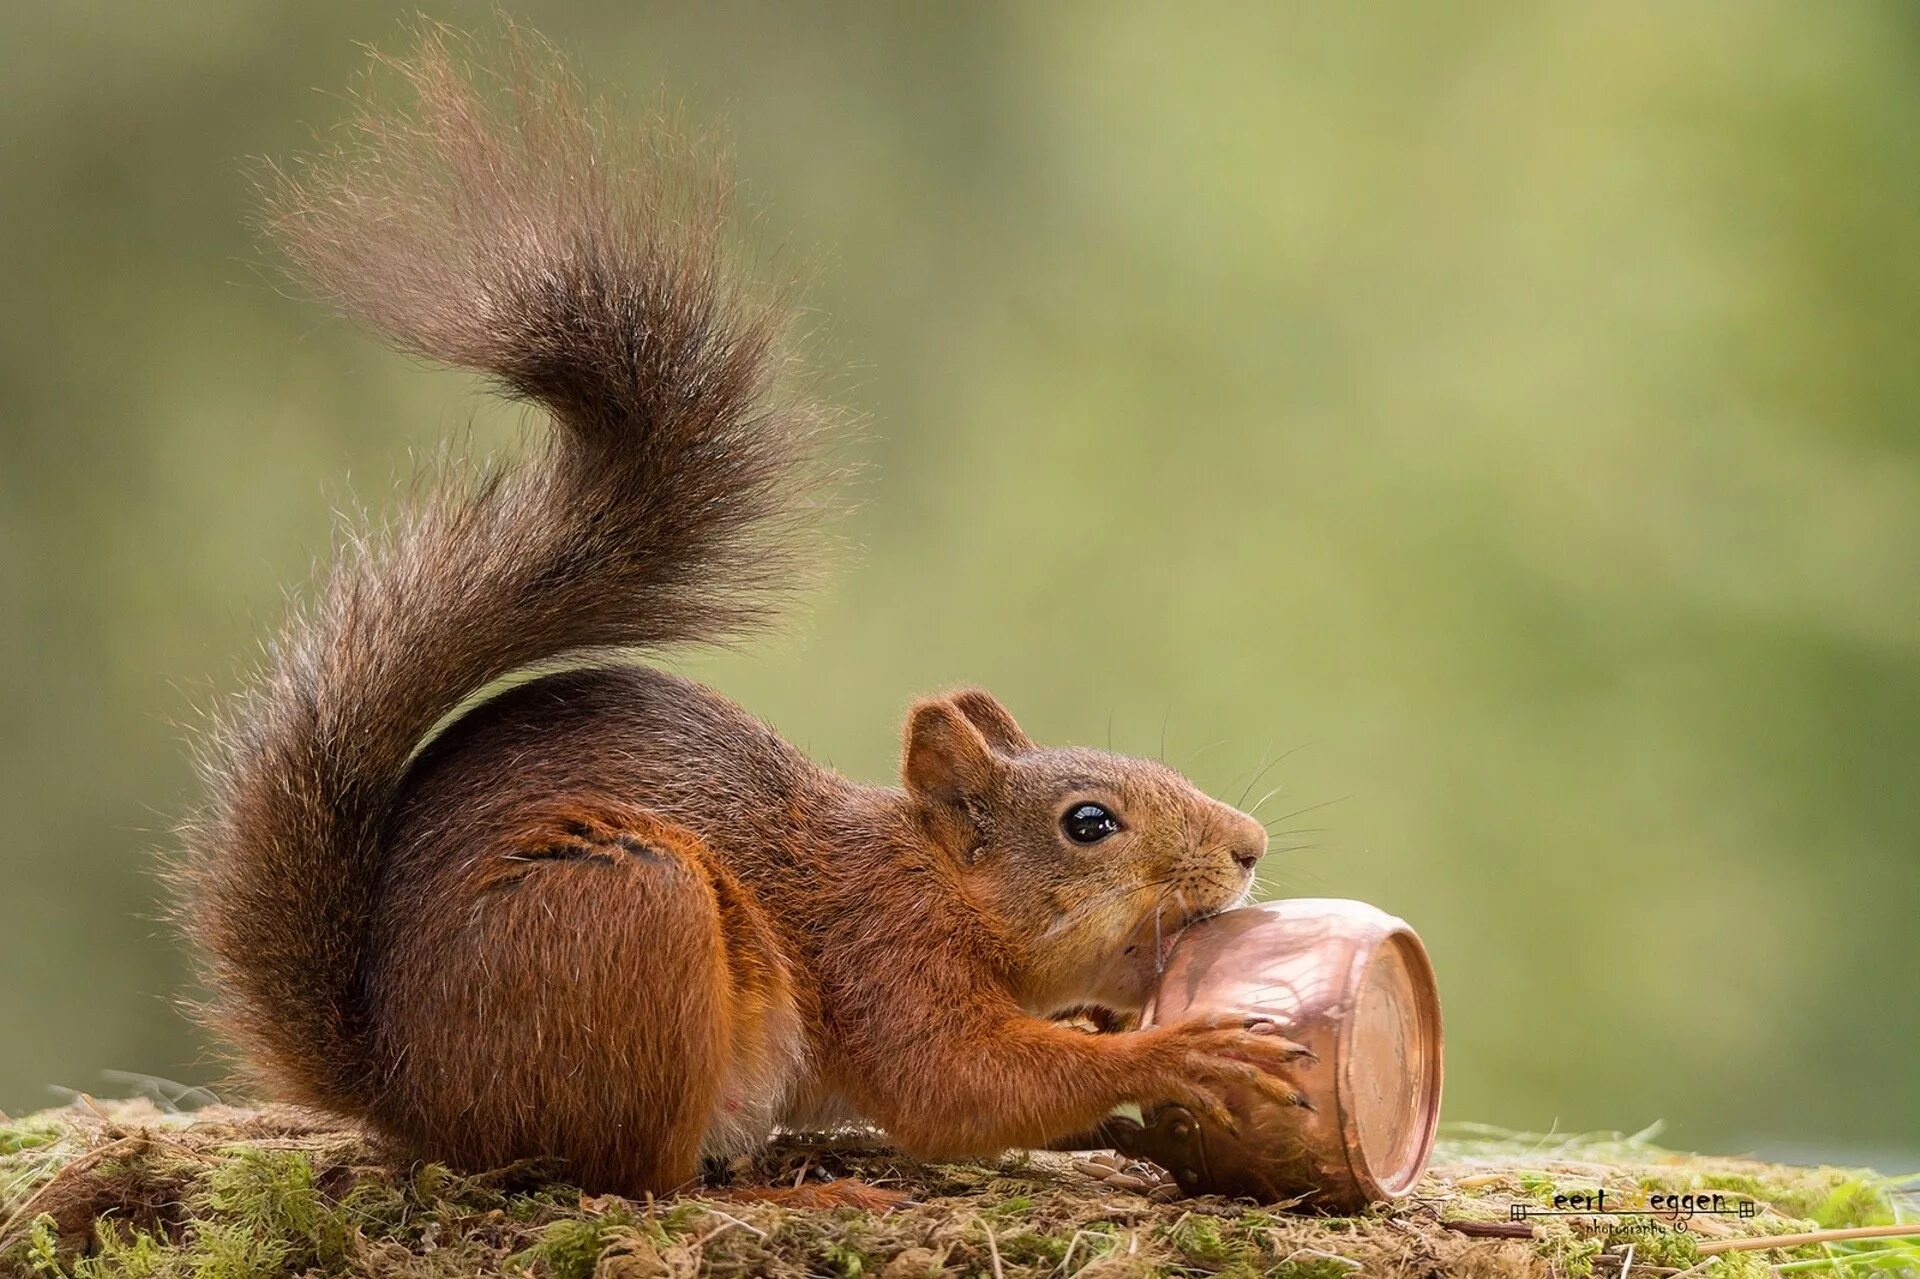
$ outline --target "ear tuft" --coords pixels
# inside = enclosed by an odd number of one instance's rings
[[[1034,745],[1002,703],[985,690],[970,687],[951,694],[949,700],[979,732],[992,749],[1003,755],[1016,755],[1033,749]]]

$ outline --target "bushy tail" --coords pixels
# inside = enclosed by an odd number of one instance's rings
[[[793,580],[792,533],[820,479],[816,448],[831,415],[783,393],[785,307],[747,292],[728,269],[729,193],[723,166],[663,123],[620,135],[544,46],[513,32],[494,71],[475,72],[442,32],[429,32],[409,59],[378,59],[411,100],[392,112],[365,97],[347,144],[273,177],[265,222],[304,280],[402,350],[487,372],[507,394],[546,406],[555,427],[538,455],[506,470],[462,468],[384,529],[354,533],[314,604],[285,627],[262,677],[217,725],[202,756],[211,796],[174,868],[182,925],[203,953],[209,1020],[238,1046],[253,1072],[286,1098],[355,1114],[372,1091],[373,1062],[362,997],[365,943],[381,871],[383,836],[409,757],[436,723],[477,690],[513,670],[581,649],[719,640],[754,624]]]

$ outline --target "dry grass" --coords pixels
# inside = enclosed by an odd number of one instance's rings
[[[1637,1138],[1536,1138],[1468,1129],[1456,1136],[1413,1198],[1358,1217],[1315,1217],[1215,1198],[1161,1202],[1086,1175],[1069,1156],[1033,1153],[986,1163],[914,1163],[857,1134],[788,1138],[760,1158],[719,1173],[702,1193],[649,1202],[583,1196],[535,1165],[464,1177],[437,1166],[390,1163],[360,1134],[291,1110],[211,1108],[189,1116],[164,1115],[144,1102],[77,1107],[0,1125],[0,1273],[83,1279],[236,1279],[276,1275],[497,1276],[610,1279],[697,1275],[862,1276],[982,1275],[1002,1279],[1182,1274],[1338,1279],[1351,1275],[1612,1276],[1632,1243],[1635,1275],[1675,1275],[1700,1263],[1699,1245],[1715,1238],[1914,1220],[1901,1185],[1873,1174],[1668,1154]],[[1531,1239],[1474,1236],[1458,1226],[1502,1229],[1515,1200],[1547,1206],[1555,1193],[1606,1187],[1614,1202],[1642,1202],[1655,1191],[1718,1190],[1757,1201],[1756,1216],[1696,1218],[1689,1229],[1630,1235],[1615,1224],[1558,1219]],[[1834,1269],[1920,1274],[1920,1243],[1870,1240],[1777,1253],[1738,1252],[1711,1259],[1694,1276]],[[912,1202],[882,1214],[849,1209],[805,1210],[722,1197],[751,1188],[848,1177],[906,1192]]]

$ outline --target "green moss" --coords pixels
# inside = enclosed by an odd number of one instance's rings
[[[1268,1255],[1267,1240],[1257,1231],[1249,1231],[1234,1219],[1189,1212],[1163,1233],[1167,1241],[1183,1260],[1224,1276],[1252,1276],[1261,1274],[1276,1260]]]
[[[1049,1231],[1028,1229],[998,1236],[998,1247],[1004,1262],[1020,1266],[1037,1266],[1044,1269],[1058,1266],[1066,1257],[1071,1239]]]
[[[1552,1263],[1556,1273],[1567,1275],[1572,1279],[1587,1279],[1594,1271],[1594,1258],[1601,1253],[1606,1241],[1599,1235],[1581,1235],[1568,1231],[1554,1231],[1536,1245],[1538,1254]]]
[[[203,1216],[193,1232],[193,1247],[202,1255],[197,1264],[214,1279],[233,1268],[237,1272],[337,1266],[349,1260],[355,1239],[401,1231],[409,1206],[408,1196],[388,1178],[355,1178],[334,1194],[323,1194],[316,1184],[316,1170],[309,1152],[239,1145],[221,1151],[225,1157],[204,1173]]]
[[[56,1121],[43,1115],[20,1120],[0,1123],[0,1156],[8,1156],[51,1145],[65,1133],[65,1128]]]
[[[455,1174],[442,1163],[423,1163],[416,1169],[411,1179],[412,1196],[419,1202],[431,1202],[449,1191],[458,1182]]]
[[[647,1220],[647,1224],[657,1235],[656,1242],[669,1243],[705,1224],[709,1216],[707,1206],[695,1201],[690,1200],[668,1203],[658,1208]]]
[[[59,1264],[58,1238],[53,1220],[49,1215],[40,1214],[31,1221],[21,1252],[26,1266],[34,1274],[57,1276],[64,1274]]]
[[[296,1242],[285,1237],[258,1233],[246,1225],[225,1221],[202,1221],[195,1229],[186,1269],[197,1279],[257,1279],[283,1271],[295,1254]]]
[[[539,1263],[552,1279],[589,1279],[607,1242],[611,1223],[601,1219],[556,1220],[546,1227],[535,1245],[510,1259],[510,1264],[529,1266]]]
[[[119,1229],[104,1223],[97,1233],[96,1247],[93,1254],[76,1260],[72,1269],[73,1279],[167,1279],[180,1274],[181,1256],[154,1235],[145,1231]]]
[[[1713,1279],[1773,1279],[1773,1269],[1762,1254],[1757,1252],[1733,1252],[1719,1255],[1714,1262]]]
[[[741,1197],[721,1202],[692,1195],[652,1202],[586,1196],[528,1164],[471,1177],[434,1164],[392,1167],[360,1135],[282,1112],[206,1112],[195,1123],[121,1106],[104,1113],[65,1112],[7,1126],[11,1149],[0,1157],[0,1187],[12,1185],[14,1226],[0,1240],[0,1273],[67,1279],[651,1279],[696,1275],[926,1279],[935,1274],[1030,1279],[1227,1276],[1231,1279],[1346,1279],[1360,1273],[1403,1279],[1460,1268],[1494,1279],[1608,1279],[1628,1243],[1640,1263],[1682,1270],[1699,1260],[1693,1235],[1606,1230],[1604,1221],[1556,1219],[1534,1242],[1468,1238],[1440,1226],[1440,1220],[1504,1221],[1511,1202],[1550,1203],[1553,1194],[1604,1187],[1623,1204],[1656,1192],[1715,1190],[1754,1198],[1763,1210],[1735,1228],[1773,1234],[1809,1221],[1838,1227],[1889,1218],[1892,1184],[1871,1174],[1672,1156],[1638,1136],[1501,1143],[1483,1130],[1407,1202],[1349,1217],[1309,1217],[1211,1198],[1162,1204],[1087,1179],[1062,1156],[1039,1154],[987,1162],[920,1164],[856,1138],[793,1138],[730,1171],[734,1188],[793,1185],[798,1175],[850,1177],[903,1190],[912,1200],[887,1213],[797,1210]],[[1920,1243],[1801,1250],[1791,1272],[1920,1269]],[[1710,1275],[1761,1278],[1781,1256],[1736,1254],[1715,1261]]]
[[[1276,1263],[1265,1271],[1266,1279],[1351,1279],[1357,1272],[1353,1265],[1334,1258],[1316,1256],[1284,1260]]]
[[[872,1267],[867,1256],[851,1243],[835,1242],[825,1245],[823,1249],[824,1258],[833,1271],[849,1279],[856,1279]]]
[[[1684,1231],[1664,1231],[1651,1234],[1622,1232],[1608,1237],[1609,1245],[1621,1248],[1630,1243],[1635,1249],[1636,1258],[1643,1263],[1680,1269],[1690,1268],[1701,1260],[1698,1239],[1692,1233]]]
[[[312,1243],[323,1233],[323,1224],[331,1211],[323,1205],[314,1185],[314,1167],[306,1152],[264,1149],[251,1146],[233,1146],[221,1152],[228,1157],[212,1167],[207,1176],[206,1206],[222,1223],[251,1234]]]
[[[1825,1197],[1805,1213],[1823,1228],[1841,1228],[1870,1225],[1890,1224],[1894,1219],[1891,1193],[1884,1179],[1862,1174],[1841,1174],[1836,1176]]]
[[[47,1115],[0,1123],[0,1222],[10,1219],[52,1174],[68,1153],[62,1142],[71,1135],[68,1129]]]
[[[1560,1193],[1560,1183],[1554,1178],[1541,1173],[1524,1171],[1516,1174],[1512,1179],[1519,1192],[1528,1196],[1543,1206],[1550,1204],[1552,1198],[1556,1193]]]

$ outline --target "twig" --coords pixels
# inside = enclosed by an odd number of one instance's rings
[[[1525,1223],[1493,1222],[1458,1220],[1443,1220],[1439,1224],[1445,1228],[1473,1237],[1524,1239],[1536,1238],[1534,1227]]]
[[[1730,1251],[1798,1247],[1806,1245],[1854,1239],[1911,1237],[1920,1239],[1920,1227],[1912,1224],[1889,1225],[1826,1230],[1783,1235],[1748,1237],[1718,1241],[1700,1246],[1700,1254],[1709,1257]]]
[[[1077,1230],[1070,1239],[1068,1248],[1065,1252],[1061,1261],[1054,1269],[1066,1274],[1074,1252],[1083,1232]]]
[[[1358,1260],[1314,1248],[1300,1248],[1293,1251],[1280,1261],[1280,1266],[1286,1266],[1300,1256],[1309,1255],[1325,1259],[1343,1266],[1352,1267],[1356,1272],[1364,1267]]]
[[[745,1221],[717,1209],[710,1208],[706,1210],[712,1215],[720,1218],[733,1225],[748,1231],[757,1237],[763,1239],[767,1238],[767,1232]]]
[[[1905,1250],[1897,1247],[1879,1250],[1850,1253],[1831,1253],[1826,1256],[1781,1264],[1772,1267],[1774,1274],[1783,1275],[1821,1267],[1829,1267],[1837,1271],[1843,1271],[1849,1265],[1874,1261],[1901,1255]]]
[[[992,1267],[995,1279],[1005,1279],[1002,1263],[995,1236],[990,1223],[983,1217],[981,1223],[986,1234],[989,1248]]]
[[[81,1104],[97,1118],[110,1127],[119,1128],[112,1117],[107,1113],[92,1096],[84,1092],[76,1094],[76,1100]]]
[[[735,1219],[730,1218],[717,1227],[693,1242],[692,1247],[696,1252],[703,1248],[707,1243],[728,1231],[745,1224]]]
[[[1057,1268],[1063,1274],[1071,1273],[1069,1269],[1070,1263],[1078,1244],[1085,1235],[1086,1231],[1077,1229],[1070,1239],[1068,1248]]]

